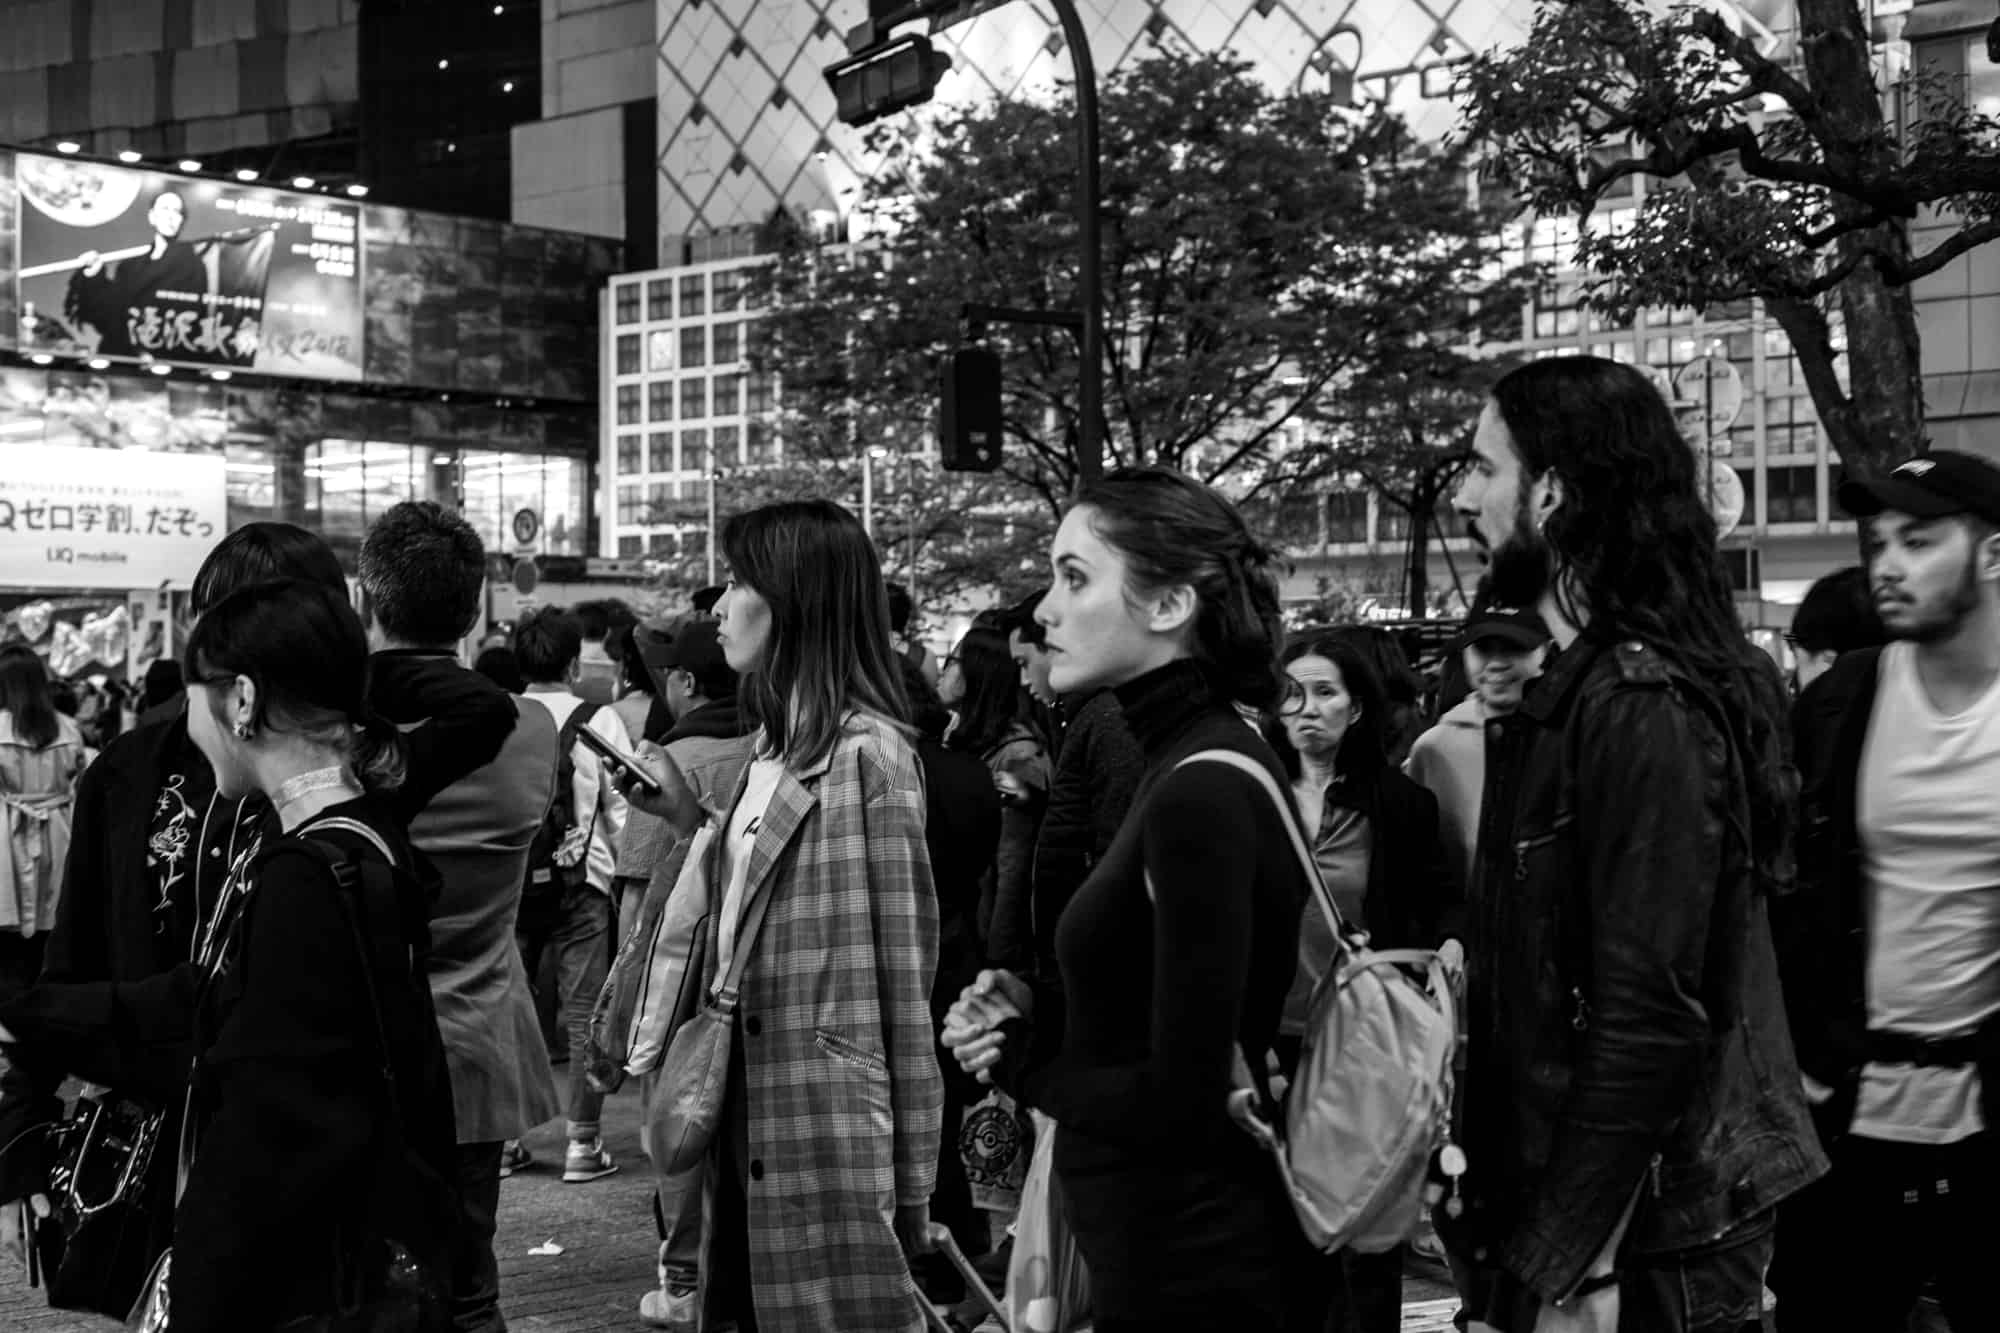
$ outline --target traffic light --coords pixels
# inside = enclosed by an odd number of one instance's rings
[[[1001,366],[998,355],[984,347],[963,348],[950,353],[940,368],[941,407],[939,436],[941,464],[946,470],[988,472],[995,470],[1001,461],[1002,443]]]
[[[836,98],[838,118],[845,124],[860,127],[882,117],[929,100],[939,80],[951,67],[950,58],[936,52],[927,36],[911,35],[892,39],[826,68],[825,77]]]

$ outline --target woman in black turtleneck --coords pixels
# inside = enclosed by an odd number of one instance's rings
[[[1064,912],[1055,932],[1063,1000],[1039,1006],[1031,987],[1009,973],[984,973],[948,1016],[945,1040],[967,1069],[999,1077],[1059,1123],[1054,1157],[1070,1220],[1090,1271],[1099,1333],[1230,1333],[1287,1328],[1317,1332],[1325,1307],[1308,1292],[1317,1271],[1269,1160],[1227,1114],[1236,1048],[1261,1067],[1272,1047],[1297,961],[1300,920],[1308,889],[1278,807],[1252,776],[1217,761],[1181,762],[1216,748],[1248,756],[1286,786],[1275,755],[1236,707],[1270,708],[1280,695],[1278,602],[1265,551],[1219,494],[1178,472],[1127,469],[1086,487],[1060,528],[1053,550],[1054,584],[1036,614],[1048,630],[1052,686],[1064,695],[1112,686],[1148,764],[1131,812],[1116,839]]]

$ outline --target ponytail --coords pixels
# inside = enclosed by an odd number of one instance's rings
[[[395,725],[369,709],[364,708],[362,719],[351,726],[350,756],[355,775],[365,789],[372,793],[393,792],[406,782],[408,767],[407,745],[401,732]]]

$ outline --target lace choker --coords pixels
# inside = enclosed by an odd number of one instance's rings
[[[353,787],[353,782],[345,766],[334,766],[297,775],[282,782],[273,796],[273,804],[280,813],[308,796],[319,792]]]

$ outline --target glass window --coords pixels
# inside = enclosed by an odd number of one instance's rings
[[[1395,504],[1384,501],[1377,505],[1377,542],[1403,541],[1408,538],[1411,524],[1408,512]]]
[[[765,422],[753,420],[745,424],[745,464],[758,465],[774,463],[778,460],[778,442],[776,434]]]
[[[278,519],[275,477],[276,469],[276,453],[270,448],[231,441],[226,447],[227,509],[228,521],[232,529],[250,522]]]
[[[1772,467],[1766,468],[1767,494],[1767,521],[1771,523],[1817,523],[1819,519],[1817,500],[1817,470],[1813,465]]]
[[[641,368],[641,340],[638,334],[620,335],[616,340],[616,373],[620,375],[630,375],[639,373]]]
[[[681,329],[679,344],[681,367],[689,369],[703,366],[707,363],[706,356],[706,329],[704,325]]]
[[[734,311],[743,305],[743,272],[739,269],[717,271],[712,276],[714,308],[717,312]]]
[[[656,321],[670,319],[673,315],[673,285],[671,279],[661,279],[648,282],[646,288],[647,318]]]
[[[1743,485],[1744,495],[1743,526],[1753,526],[1758,525],[1757,474],[1755,467],[1747,461],[1733,465]]]
[[[708,432],[704,429],[686,429],[681,432],[681,471],[706,471],[709,467]]]
[[[641,420],[641,389],[636,383],[617,386],[616,395],[616,425],[630,425],[639,424]]]
[[[618,325],[628,325],[638,322],[640,307],[640,283],[616,283],[614,287],[615,321]]]
[[[647,385],[648,401],[648,419],[654,422],[671,421],[674,415],[673,406],[674,382],[670,380],[655,380]]]
[[[647,369],[652,372],[671,371],[674,367],[674,336],[671,330],[657,329],[647,333]]]
[[[762,415],[770,413],[775,407],[775,377],[765,373],[752,373],[747,378],[747,390],[744,410],[747,415]]]
[[[1361,492],[1335,492],[1327,496],[1327,513],[1328,541],[1333,544],[1362,543],[1367,540],[1367,495]]]
[[[705,314],[707,309],[705,275],[683,275],[679,280],[680,310],[682,319]]]
[[[636,475],[641,471],[642,453],[642,436],[635,433],[618,435],[617,440],[617,471],[619,475]]]
[[[669,473],[675,471],[673,455],[673,438],[671,432],[662,431],[651,434],[648,440],[648,471],[655,473]]]
[[[682,380],[680,384],[680,415],[683,420],[696,420],[707,417],[706,391],[707,383],[706,378],[696,377]]]
[[[742,462],[740,455],[740,428],[733,425],[713,427],[712,441],[715,464],[721,467],[732,467]]]
[[[618,551],[619,557],[628,559],[641,557],[644,553],[644,537],[637,535],[621,535],[618,540]]]
[[[636,485],[618,486],[616,493],[616,506],[617,520],[620,526],[634,526],[642,521],[643,501],[644,492],[642,487]]]
[[[739,374],[714,376],[711,409],[714,416],[733,416],[740,412],[744,377]]]
[[[317,528],[328,540],[359,540],[374,517],[419,493],[416,487],[417,448],[406,444],[327,439],[305,451],[306,508],[317,515]]]
[[[741,359],[741,325],[738,321],[713,325],[713,364],[720,366],[733,364]]]
[[[659,482],[650,485],[647,489],[647,524],[665,523],[670,515],[673,488],[669,483]]]

